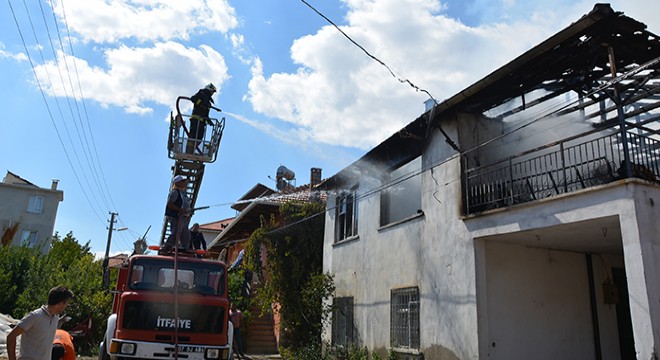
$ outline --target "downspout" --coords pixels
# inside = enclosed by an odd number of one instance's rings
[[[591,310],[592,325],[595,356],[595,360],[602,360],[602,352],[600,338],[598,315],[596,298],[595,291],[594,275],[593,271],[592,254],[587,252],[586,256],[586,260],[588,280],[589,290],[589,295]]]

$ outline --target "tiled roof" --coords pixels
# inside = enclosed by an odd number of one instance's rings
[[[217,221],[203,224],[200,224],[199,226],[201,230],[210,231],[217,231],[219,232],[223,230],[234,218],[228,218],[221,220]]]

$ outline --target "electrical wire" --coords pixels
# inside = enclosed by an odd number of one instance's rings
[[[34,63],[31,56],[17,18],[11,0],[7,0],[20,37],[33,73],[46,108],[50,119],[68,162],[76,180],[82,191],[84,196],[93,212],[99,221],[103,224],[103,221],[97,212],[92,203],[84,188],[65,145],[52,113],[42,86],[37,75]]]
[[[83,166],[82,162],[77,151],[67,125],[67,123],[57,98],[55,98],[55,103],[56,103],[66,131],[67,137],[68,138],[84,179],[89,189],[93,199],[99,208],[103,208],[96,197]],[[73,111],[62,73],[60,67],[58,58],[52,39],[43,8],[41,2],[39,2],[42,17],[53,54],[60,80],[65,93],[65,97],[72,117],[74,117]],[[82,149],[87,161],[87,165],[89,166],[91,160],[87,156],[87,152],[84,151],[85,147],[82,143],[82,139],[80,135],[80,131],[75,120],[73,121]],[[25,9],[35,38],[35,42],[39,45],[39,42],[36,31],[34,27],[30,13],[24,0]],[[44,66],[46,76],[51,85],[51,88],[55,88],[55,84],[51,78],[48,69]],[[41,46],[38,46],[39,53],[44,64],[46,63],[45,58],[41,50]]]
[[[39,2],[49,39],[53,53],[58,69],[67,101],[83,152],[87,161],[87,164],[93,174],[93,178],[99,191],[98,192],[107,209],[112,209],[107,199],[99,182],[99,175],[96,169],[97,162],[95,162],[91,154],[90,147],[78,104],[71,76],[71,72],[69,68],[66,55],[53,5],[51,0],[50,5],[53,10],[51,13],[53,18],[59,43],[60,50],[63,55],[62,58],[65,68],[74,103],[80,124],[80,129],[75,120],[76,118],[71,107],[68,94],[67,88],[61,75],[59,58],[55,52],[47,23],[41,2]]]
[[[365,49],[364,47],[354,40],[330,19],[306,1],[304,0],[299,0],[303,3],[329,23],[336,29],[353,44],[364,52],[368,56],[372,59],[377,62],[388,70],[391,75],[401,83],[405,83],[409,85],[417,91],[423,92],[429,96],[436,104],[437,102],[430,92],[424,89],[420,88],[407,79],[405,79],[395,74],[393,70],[383,61],[378,58]]]
[[[94,133],[91,128],[89,116],[86,105],[85,99],[80,81],[79,71],[77,67],[76,58],[72,42],[65,10],[64,0],[59,0],[62,8],[62,16],[65,26],[67,34],[67,38],[71,55],[81,101],[83,108],[88,130],[90,134],[91,142],[93,147],[94,153],[101,177],[100,177],[111,204],[114,209],[117,209],[106,181],[106,177],[103,171],[103,167],[100,165],[101,163],[96,144]],[[49,0],[52,9],[55,8],[51,0]]]
[[[449,162],[487,145],[521,130],[537,122],[555,115],[565,109],[578,103],[580,99],[576,99],[563,104],[554,104],[542,110],[546,114],[538,113],[540,116],[536,118],[532,117],[532,120],[491,139],[462,152],[458,152],[446,158],[415,171],[410,172],[388,182],[382,184],[361,194],[357,194],[354,201],[359,201],[365,199],[403,182],[413,177]],[[660,56],[650,61],[609,80],[603,84],[593,89],[586,96],[590,96],[602,91],[609,87],[626,79],[632,75],[649,68],[651,66],[660,63]],[[327,207],[325,210],[283,226],[269,231],[268,234],[277,232],[311,219],[330,211],[334,211],[339,205]],[[444,185],[445,187],[457,181],[461,181],[460,177],[448,181]],[[542,131],[547,131],[550,129],[546,129]]]
[[[97,220],[104,223],[97,209],[103,208],[96,195],[97,193],[108,210],[115,206],[102,170],[85,103],[72,45],[63,2],[62,9],[64,22],[66,26],[78,88],[85,115],[88,131],[85,130],[69,66],[52,0],[49,0],[49,4],[53,10],[52,14],[61,53],[62,64],[56,50],[43,6],[39,1],[39,7],[62,88],[69,108],[70,118],[74,125],[80,148],[85,157],[84,167],[77,147],[72,138],[67,119],[57,98],[54,100],[65,132],[61,131],[55,120],[45,93],[43,82],[44,78],[53,90],[56,86],[46,65],[46,62],[31,15],[25,0],[23,2],[27,16],[41,60],[44,65],[44,73],[45,77],[39,78],[36,71],[37,67],[29,50],[15,10],[10,0],[8,1],[14,21],[22,42],[38,87],[61,146],[78,185]],[[65,69],[68,80],[68,87],[61,69]],[[63,140],[63,133],[68,140],[70,150]],[[70,95],[76,108],[75,114],[70,99]],[[77,167],[72,160],[72,154],[75,158]],[[91,144],[87,136],[87,132],[89,132]],[[91,154],[92,145],[95,157]],[[126,233],[121,235],[122,239],[126,237]],[[71,88],[71,96],[67,90]]]

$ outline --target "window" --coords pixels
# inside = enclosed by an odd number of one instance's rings
[[[42,213],[43,211],[43,203],[44,197],[42,196],[31,196],[29,200],[28,209],[27,211],[30,213]]]
[[[201,294],[216,295],[220,295],[224,294],[226,290],[224,285],[225,279],[225,275],[224,268],[218,263],[209,262],[205,263],[189,263],[183,264],[179,263],[176,274],[178,287],[179,291],[191,291]],[[135,260],[129,272],[129,285],[130,289],[144,289],[164,291],[168,291],[174,288],[175,283],[174,278],[175,273],[172,258],[164,259],[141,258]]]
[[[418,349],[420,342],[419,298],[419,289],[416,287],[396,289],[391,291],[391,318],[390,341],[392,347],[397,348]]]
[[[332,346],[345,346],[353,344],[353,297],[337,297],[333,299],[332,326]]]
[[[22,233],[21,238],[21,243],[20,241],[21,246],[34,247],[37,245],[37,237],[38,233],[35,231],[24,230]]]
[[[357,194],[354,190],[347,193],[343,193],[338,196],[336,202],[336,224],[335,241],[339,241],[357,235],[358,233],[358,209]]]
[[[421,211],[421,156],[420,156],[394,170],[387,176],[383,180],[384,189],[381,193],[381,226],[405,219],[414,215]]]

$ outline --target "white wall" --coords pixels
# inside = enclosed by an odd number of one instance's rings
[[[43,252],[48,251],[53,232],[59,202],[63,200],[63,192],[60,190],[53,190],[31,186],[19,185],[0,183],[0,223],[0,230],[19,222],[20,224],[12,240],[11,245],[20,245],[21,236],[23,231],[37,231],[37,241],[43,242]],[[43,196],[43,210],[40,214],[27,212],[29,201],[31,196]]]
[[[660,284],[657,266],[660,256],[658,234],[660,230],[659,214],[660,198],[658,188],[632,201],[640,185],[617,185],[596,190],[591,189],[559,199],[540,200],[531,206],[519,206],[487,216],[462,219],[460,162],[439,132],[434,131],[422,159],[424,168],[440,164],[422,173],[422,216],[391,226],[379,227],[380,197],[375,195],[359,201],[359,237],[334,245],[335,211],[327,212],[324,251],[324,270],[335,274],[336,296],[352,296],[354,300],[355,337],[358,345],[384,353],[390,346],[390,290],[417,285],[420,292],[420,350],[427,359],[486,359],[491,355],[499,359],[524,358],[593,358],[593,342],[584,254],[553,253],[548,263],[548,251],[487,244],[480,239],[496,235],[544,228],[609,216],[620,216],[624,256],[611,255],[594,258],[594,269],[604,260],[608,265],[624,265],[629,278],[631,305],[634,301],[638,309],[632,311],[636,345],[644,359],[650,358],[653,346],[659,348],[657,321],[650,318],[660,319]],[[618,358],[618,339],[614,307],[603,304],[600,287],[606,276],[602,271],[594,270],[603,356],[605,360]],[[377,187],[379,182],[368,177],[360,177],[358,193],[364,193]],[[443,122],[443,129],[456,140],[457,121]],[[327,207],[334,207],[335,199],[329,195]],[[530,356],[514,356],[514,349]],[[323,339],[330,341],[330,331],[326,331]],[[645,214],[636,214],[636,206]],[[523,291],[524,298],[515,297]],[[650,198],[659,205],[653,207]]]
[[[496,360],[501,359],[552,359],[577,360],[594,358],[593,336],[585,256],[577,253],[531,248],[515,244],[486,242],[486,276],[488,323],[488,358]]]
[[[336,296],[354,296],[354,319],[357,330],[355,334],[358,344],[383,353],[390,348],[390,291],[397,288],[418,286],[420,294],[420,350],[427,359],[476,359],[478,355],[474,252],[468,233],[460,220],[460,162],[457,158],[422,175],[422,215],[392,226],[379,227],[380,197],[376,195],[359,201],[359,235],[357,239],[333,245],[335,213],[331,210],[326,217],[326,234],[324,252],[324,270],[335,273]],[[453,152],[439,133],[434,131],[428,151],[422,156],[423,167],[447,159]],[[359,192],[369,191],[380,184],[375,180],[361,177]],[[456,133],[453,125],[445,125],[444,129],[453,137]],[[335,205],[334,197],[328,199],[328,207]],[[324,339],[330,341],[330,331],[324,333]]]

